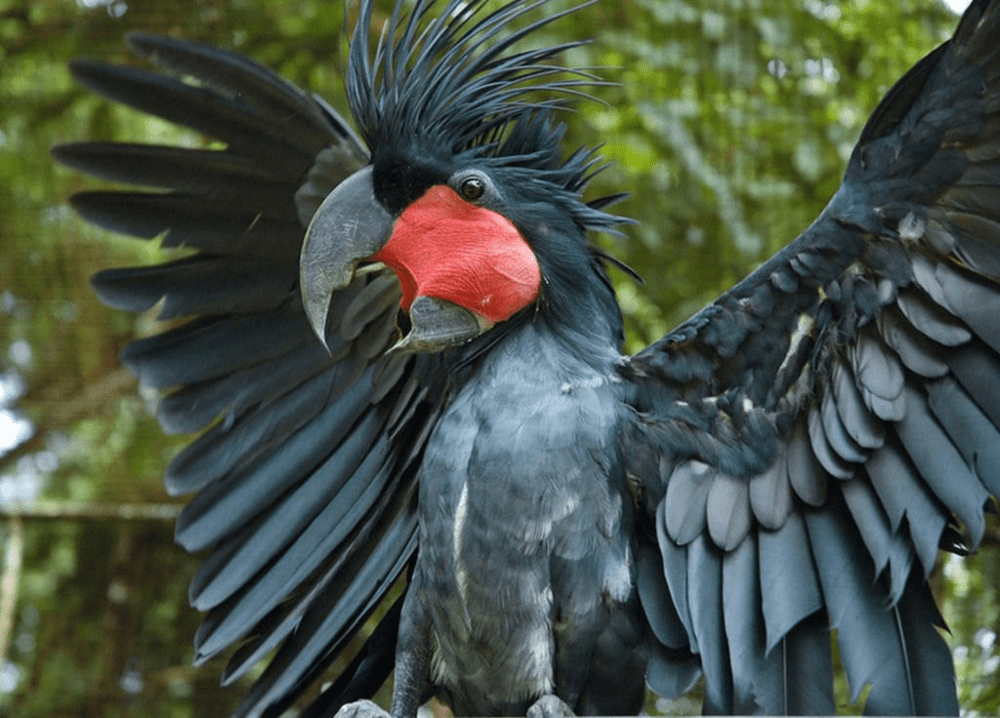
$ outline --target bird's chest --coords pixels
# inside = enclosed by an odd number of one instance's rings
[[[571,384],[543,376],[536,365],[509,366],[464,390],[440,422],[429,444],[420,479],[421,532],[417,582],[435,645],[431,680],[455,693],[483,693],[465,697],[471,709],[479,699],[516,708],[520,702],[551,691],[561,626],[590,615],[608,599],[622,601],[631,590],[627,532],[623,530],[623,490],[617,446],[617,406],[606,378],[595,376]]]

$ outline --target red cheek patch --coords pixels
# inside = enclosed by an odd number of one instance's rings
[[[430,189],[403,212],[396,222],[390,241],[371,259],[383,262],[397,273],[403,291],[402,308],[408,311],[416,296],[426,296],[446,300],[463,307],[493,322],[504,321],[536,300],[541,284],[540,270],[535,256],[515,226],[504,217],[490,210],[467,203],[448,187],[438,184]]]

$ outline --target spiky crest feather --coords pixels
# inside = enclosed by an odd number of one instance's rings
[[[591,3],[585,3],[537,20],[501,38],[510,25],[549,0],[511,0],[487,15],[480,17],[488,0],[450,0],[432,20],[426,19],[438,0],[417,0],[407,15],[397,3],[372,52],[370,32],[374,0],[363,0],[359,19],[352,36],[345,74],[348,100],[359,129],[376,163],[381,153],[397,151],[407,143],[425,153],[447,153],[450,157],[474,158],[483,165],[528,171],[533,182],[543,182],[568,194],[575,200],[572,214],[582,227],[608,232],[625,220],[600,210],[611,201],[596,200],[586,205],[578,198],[592,177],[601,169],[596,149],[580,148],[563,161],[559,153],[566,126],[553,120],[553,112],[564,108],[569,96],[594,99],[582,88],[602,83],[591,72],[566,69],[552,61],[566,50],[586,44],[580,41],[507,54],[519,41],[552,22]]]

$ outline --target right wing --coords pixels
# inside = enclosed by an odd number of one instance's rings
[[[388,269],[358,278],[333,298],[328,329],[329,353],[316,338],[303,311],[298,286],[300,251],[304,230],[320,202],[341,181],[368,162],[367,152],[334,110],[242,56],[198,44],[142,34],[128,36],[129,47],[171,74],[83,61],[72,63],[73,77],[102,96],[197,131],[224,145],[224,150],[94,142],[55,147],[57,161],[108,181],[155,188],[151,191],[100,191],[75,194],[71,204],[84,218],[104,228],[195,252],[163,265],[101,271],[92,282],[104,303],[136,313],[159,306],[161,319],[187,318],[168,331],[129,344],[121,359],[146,384],[166,392],[157,415],[166,432],[204,432],[168,466],[165,483],[171,494],[197,493],[184,510],[176,528],[176,540],[189,551],[210,551],[190,587],[191,605],[208,613],[196,637],[196,664],[238,643],[223,680],[230,683],[281,645],[241,707],[241,714],[279,713],[339,655],[413,557],[416,547],[416,466],[447,391],[435,358],[385,354],[396,335],[399,283]],[[359,660],[365,689],[375,691],[391,670],[393,654],[382,649],[396,633],[392,615]],[[341,683],[355,692],[349,668]]]

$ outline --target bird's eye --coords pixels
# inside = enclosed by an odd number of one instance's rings
[[[484,195],[486,187],[484,181],[477,177],[469,177],[461,182],[459,189],[461,196],[468,201],[474,201],[478,200]]]

